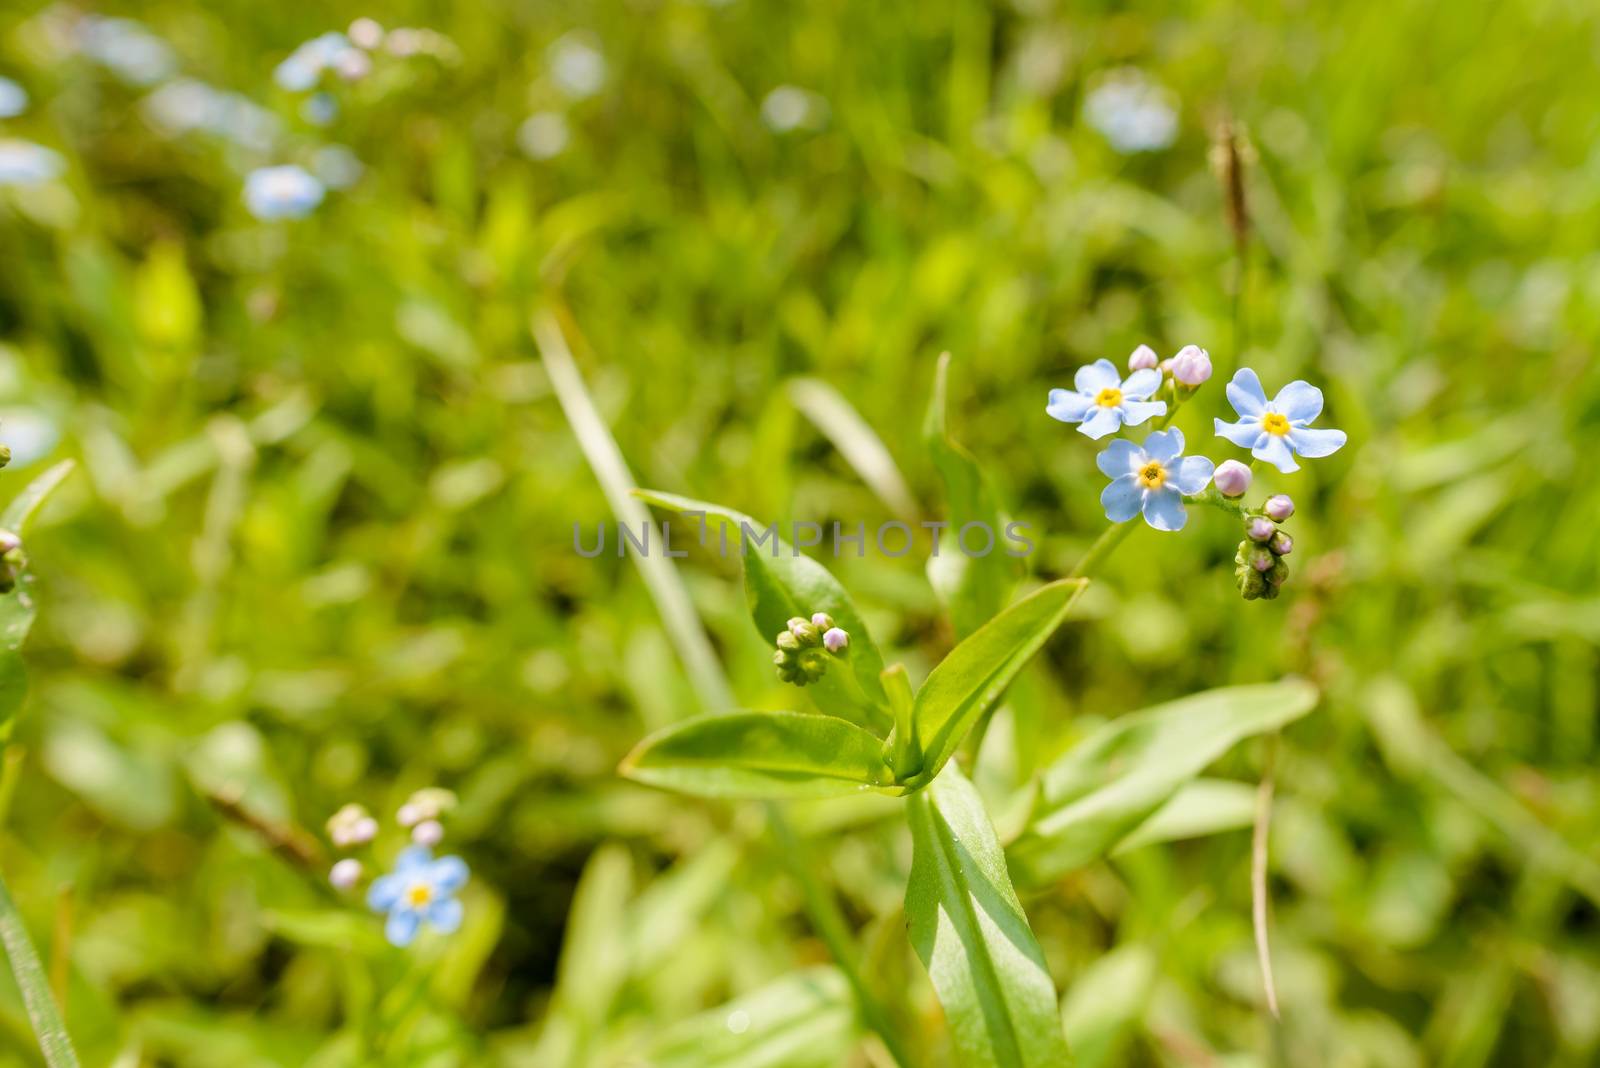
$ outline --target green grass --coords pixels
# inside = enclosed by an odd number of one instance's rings
[[[793,378],[828,382],[878,434],[922,517],[941,514],[942,484],[920,434],[939,353],[950,350],[950,433],[981,459],[1009,511],[1041,534],[1033,575],[1063,577],[1104,527],[1092,444],[1043,414],[1045,393],[1091,359],[1204,344],[1219,374],[1175,419],[1196,449],[1233,456],[1209,431],[1234,367],[1319,383],[1351,445],[1291,478],[1256,473],[1296,496],[1294,577],[1280,600],[1244,604],[1231,584],[1235,521],[1199,508],[1181,537],[1135,529],[1028,677],[1035,713],[994,729],[979,784],[992,798],[1107,719],[1204,688],[1307,674],[1326,697],[1279,742],[1271,888],[1274,959],[1288,1062],[1297,1065],[1588,1065],[1600,1054],[1598,481],[1600,276],[1592,5],[1580,2],[1141,5],[732,3],[295,6],[157,1],[129,9],[172,43],[184,71],[275,107],[289,133],[280,153],[259,160],[205,136],[164,140],[139,118],[139,91],[42,47],[34,3],[0,14],[0,65],[35,101],[0,131],[56,147],[69,169],[50,191],[0,190],[0,438],[18,451],[0,497],[63,456],[80,460],[27,539],[40,613],[27,649],[31,694],[12,736],[0,865],[48,969],[64,979],[65,1019],[86,1065],[623,1065],[696,1014],[829,957],[762,807],[687,800],[619,780],[615,766],[643,735],[700,710],[699,692],[632,561],[576,555],[570,530],[612,518],[540,357],[529,323],[543,309],[564,323],[579,373],[638,483],[771,518],[880,523],[906,510],[797,407]],[[1024,899],[1085,1064],[1269,1064],[1272,1049],[1251,933],[1249,831],[1126,852]],[[446,842],[474,866],[463,933],[405,955],[382,944],[378,923],[207,800],[232,789],[269,825],[311,829],[352,798],[387,819],[412,790],[439,783],[461,795]],[[932,990],[902,931],[910,836],[892,806],[796,805],[789,814],[919,1065],[952,1063]],[[269,75],[295,44],[362,14],[448,34],[460,63],[414,60],[350,89],[331,129],[308,128]],[[955,639],[922,569],[925,548],[901,560],[842,558],[836,567],[883,647],[919,680]],[[735,695],[748,708],[793,706],[746,618],[734,566],[697,552],[678,568]],[[249,166],[297,158],[326,139],[351,146],[368,170],[301,223],[257,225],[238,199]],[[1164,152],[1119,156],[1080,116],[1094,76],[1130,63],[1178,95],[1180,135]],[[1243,353],[1232,330],[1233,240],[1208,158],[1210,123],[1227,113],[1249,131],[1251,235]],[[610,69],[597,96],[565,104],[550,80],[546,46],[574,28],[591,32]],[[822,129],[775,135],[759,106],[782,83],[827,100]],[[547,163],[517,152],[517,124],[547,107],[566,111],[572,143]],[[0,1056],[40,1064],[19,995],[0,987]],[[1208,774],[1254,784],[1264,751],[1253,743]],[[54,428],[48,455],[26,456],[16,435],[32,420]]]

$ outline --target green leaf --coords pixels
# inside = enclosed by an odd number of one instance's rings
[[[1102,857],[1161,808],[1184,785],[1243,738],[1280,728],[1310,711],[1319,697],[1316,688],[1303,680],[1215,689],[1119,718],[1089,735],[1045,772],[1035,814],[1026,831],[1007,850],[1020,884],[1036,885],[1082,867]]]
[[[1056,995],[1048,970],[1008,876],[1004,856],[978,793],[953,765],[927,789],[911,796],[908,810],[913,838],[913,863],[905,902],[910,935],[944,1009],[962,1064],[1000,1068],[1058,1067],[1070,1061],[1060,1025]]]
[[[1075,1056],[1076,1068],[1091,1068],[1110,1063],[1123,1063],[1120,1047],[1127,1034],[1145,1011],[1157,971],[1157,955],[1147,946],[1139,942],[1119,946],[1097,959],[1083,971],[1064,998],[1062,1008],[1063,1028]]]
[[[859,1035],[848,982],[837,969],[825,966],[807,969],[781,978],[745,996],[680,1022],[661,1035],[644,1061],[653,1068],[831,1068],[846,1063]]]
[[[1112,853],[1117,855],[1148,845],[1200,837],[1254,826],[1257,788],[1249,784],[1226,780],[1201,778],[1185,784],[1164,804],[1134,830],[1118,842]]]
[[[955,647],[933,671],[917,693],[912,713],[914,738],[923,755],[921,770],[907,782],[915,788],[931,782],[980,718],[1000,701],[1011,682],[1062,622],[1088,581],[1083,579],[1065,579],[1047,585],[1003,612]]]
[[[783,711],[744,711],[693,718],[657,732],[643,739],[621,764],[620,773],[641,782],[703,797],[782,798],[829,796],[894,786],[893,775],[882,758],[883,741],[863,729],[837,717]]]
[[[37,607],[32,572],[25,565],[17,577],[14,590],[0,595],[0,749],[9,739],[14,718],[26,695],[26,680],[20,650],[32,627]],[[43,502],[73,470],[75,461],[65,460],[50,467],[25,486],[0,514],[0,528],[22,536]]]
[[[75,461],[69,459],[54,464],[35,478],[11,501],[0,515],[0,527],[22,536],[32,518],[47,497],[59,486],[75,467]]]
[[[726,556],[743,559],[746,596],[753,622],[762,639],[770,644],[794,616],[809,618],[818,611],[828,613],[850,636],[849,653],[844,661],[868,702],[864,704],[853,688],[831,670],[810,687],[820,710],[834,715],[843,709],[854,709],[869,725],[886,732],[892,724],[879,675],[884,667],[882,657],[847,592],[825,567],[793,547],[744,514],[717,505],[652,490],[635,490],[633,495],[667,510],[704,518],[704,542]],[[748,544],[743,536],[745,530],[752,532]],[[702,533],[697,523],[693,532]]]
[[[1002,547],[1008,518],[999,503],[998,497],[974,456],[949,435],[946,420],[949,352],[939,357],[932,395],[923,426],[923,442],[944,483],[948,526],[941,534],[938,552],[926,561],[928,579],[949,611],[957,634],[965,637],[999,612],[1022,573],[1020,559],[1008,556]],[[969,523],[982,523],[997,539],[994,550],[983,556],[971,556],[962,550],[958,532]]]

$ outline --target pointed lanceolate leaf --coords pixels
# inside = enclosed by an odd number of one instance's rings
[[[893,777],[882,757],[883,742],[862,728],[836,717],[783,711],[769,712],[745,711],[696,717],[645,737],[623,763],[620,773],[638,781],[689,794],[712,797],[779,798],[830,796],[893,786]]]
[[[1007,518],[999,504],[998,497],[974,456],[949,435],[946,420],[949,353],[938,359],[934,388],[923,426],[923,440],[944,484],[948,527],[941,533],[939,551],[927,560],[927,574],[932,585],[949,612],[957,634],[965,637],[991,618],[1004,606],[1021,572],[1020,561],[1004,552]],[[990,537],[996,540],[993,549],[982,556],[972,555],[962,549],[961,530],[969,524],[981,524],[988,534],[975,527],[968,542],[977,553]]]
[[[810,687],[820,709],[834,715],[853,708],[859,719],[886,732],[891,723],[880,678],[884,662],[847,592],[825,567],[778,537],[776,526],[764,527],[744,514],[718,505],[651,490],[636,490],[634,495],[659,507],[692,517],[691,529],[683,533],[700,535],[699,517],[703,515],[705,544],[719,554],[742,559],[747,599],[753,623],[764,640],[771,643],[793,617],[825,612],[850,635],[849,652],[842,669],[853,671],[857,685],[871,703],[864,705],[851,687],[834,675],[837,665]]]
[[[1020,884],[1036,885],[1096,861],[1163,807],[1182,787],[1242,739],[1278,728],[1309,712],[1318,698],[1316,687],[1302,680],[1224,688],[1204,692],[1114,720],[1085,738],[1046,771],[1034,816],[1025,832],[1007,850]]]
[[[916,695],[913,710],[913,730],[924,757],[920,772],[909,781],[913,788],[931,782],[980,718],[998,703],[1013,680],[1066,617],[1088,580],[1068,579],[1051,583],[1015,604],[965,639],[935,668]]]
[[[1010,881],[1003,853],[977,792],[954,765],[949,767],[925,790],[912,795],[907,805],[913,836],[913,864],[906,897],[906,913],[912,943],[926,967],[946,1015],[961,1065],[986,1068],[1056,1068],[1069,1063],[1052,980]]]

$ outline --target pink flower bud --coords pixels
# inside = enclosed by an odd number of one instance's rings
[[[1285,520],[1294,514],[1295,507],[1291,498],[1283,494],[1278,494],[1268,499],[1265,503],[1264,510],[1268,516],[1277,521]]]
[[[1211,377],[1213,370],[1208,353],[1197,346],[1189,345],[1180,350],[1172,360],[1172,372],[1175,379],[1182,384],[1192,387],[1198,387]]]
[[[421,807],[411,802],[407,802],[398,809],[396,817],[398,823],[404,827],[413,827],[425,817]]]
[[[429,819],[418,823],[412,830],[412,841],[416,844],[431,848],[439,844],[445,833],[442,825],[439,821]]]
[[[1283,531],[1279,531],[1268,541],[1268,547],[1273,554],[1280,556],[1288,555],[1293,549],[1293,538]]]
[[[1149,346],[1141,344],[1134,350],[1129,359],[1128,363],[1130,370],[1138,370],[1158,367],[1159,360],[1158,356]]]
[[[1217,467],[1214,474],[1214,482],[1219,492],[1225,497],[1236,498],[1247,492],[1252,480],[1252,473],[1249,467],[1235,460],[1227,460]]]
[[[848,647],[849,640],[847,632],[840,628],[835,627],[828,630],[823,636],[823,643],[828,652],[837,654]]]
[[[1271,520],[1261,516],[1255,516],[1246,520],[1245,529],[1247,537],[1253,542],[1262,543],[1269,541],[1276,532],[1275,524]]]
[[[348,890],[358,883],[363,873],[362,863],[352,858],[345,858],[334,864],[329,875],[329,883],[338,890]]]

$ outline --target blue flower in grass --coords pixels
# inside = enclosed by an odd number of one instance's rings
[[[387,913],[385,936],[394,945],[403,947],[411,944],[423,923],[444,934],[455,932],[462,922],[463,907],[455,895],[468,880],[469,868],[458,856],[445,856],[435,860],[427,847],[413,846],[403,851],[397,859],[394,871],[375,880],[369,889],[367,903],[374,911]]]
[[[1149,368],[1136,370],[1124,381],[1110,360],[1101,359],[1092,364],[1079,368],[1075,376],[1075,391],[1051,389],[1046,412],[1052,417],[1063,422],[1080,423],[1079,431],[1095,440],[1113,433],[1122,425],[1134,426],[1166,412],[1166,402],[1150,402],[1146,400],[1162,385],[1162,375],[1158,370]]]
[[[1114,440],[1098,455],[1098,466],[1112,481],[1101,494],[1101,501],[1108,519],[1119,524],[1142,512],[1147,523],[1156,530],[1181,531],[1188,517],[1182,503],[1183,496],[1199,494],[1211,480],[1214,469],[1212,461],[1203,457],[1183,457],[1184,439],[1180,429],[1152,432],[1141,447],[1128,440]]]
[[[260,168],[251,172],[246,178],[244,198],[251,213],[262,220],[305,217],[321,203],[325,192],[323,184],[300,166],[293,164]]]
[[[1239,446],[1250,449],[1255,458],[1269,462],[1286,474],[1299,469],[1294,457],[1318,458],[1332,454],[1344,445],[1347,439],[1345,432],[1334,429],[1313,429],[1309,425],[1321,412],[1324,403],[1321,390],[1300,379],[1289,383],[1270,402],[1266,397],[1256,371],[1242,367],[1226,387],[1226,395],[1240,418],[1235,424],[1215,419],[1215,433]]]

